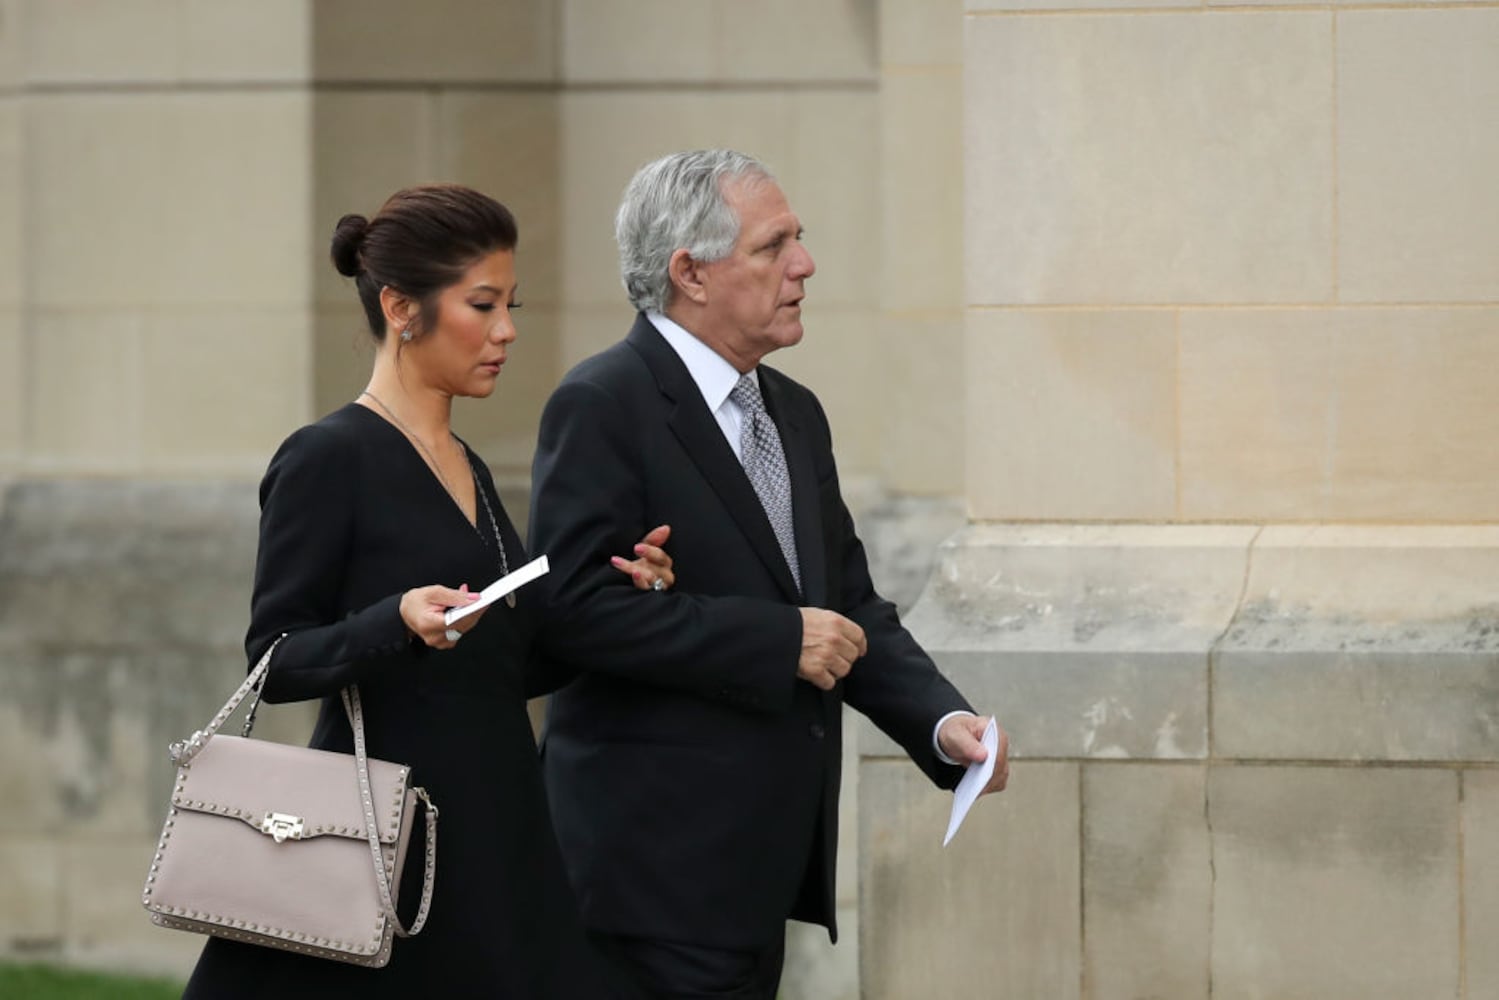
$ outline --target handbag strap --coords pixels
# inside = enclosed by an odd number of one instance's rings
[[[341,694],[354,736],[356,765],[365,818],[366,834],[371,848],[377,885],[384,911],[399,936],[408,937],[419,933],[427,920],[434,883],[438,811],[423,788],[413,786],[412,791],[425,805],[426,839],[424,881],[418,913],[409,930],[403,927],[395,910],[388,874],[380,850],[366,750],[362,711],[357,686],[351,685],[342,690]],[[259,702],[260,688],[274,653],[286,636],[283,632],[270,646],[243,682],[204,729],[196,731],[185,740],[172,743],[168,749],[173,765],[180,767],[188,765],[202,750],[249,693],[254,689],[255,695],[242,735],[249,736]]]
[[[204,729],[196,731],[186,739],[169,744],[169,757],[174,765],[180,767],[185,766],[191,762],[239,705],[252,689],[256,691],[256,698],[253,704],[242,735],[248,736],[254,720],[254,714],[259,702],[259,688],[268,671],[272,656],[286,636],[284,632],[273,642],[242,683]]]
[[[397,935],[403,937],[414,936],[420,932],[428,916],[434,883],[438,811],[423,788],[413,786],[412,790],[425,805],[426,835],[423,888],[418,911],[410,928],[403,927],[394,906],[389,878],[380,849],[366,752],[361,703],[357,686],[351,685],[342,690],[342,699],[353,729],[359,782],[365,818],[366,834],[371,850],[382,907],[387,918],[391,920]]]

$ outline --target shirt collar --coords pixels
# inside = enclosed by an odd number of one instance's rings
[[[700,391],[711,413],[717,413],[740,378],[740,373],[725,359],[693,334],[661,313],[649,312],[645,316],[680,357]]]

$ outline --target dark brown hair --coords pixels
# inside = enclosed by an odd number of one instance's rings
[[[344,215],[335,226],[329,254],[339,273],[353,278],[374,339],[382,342],[387,332],[379,294],[385,285],[420,303],[420,323],[414,333],[421,333],[435,323],[437,295],[460,279],[466,270],[481,258],[498,250],[514,250],[519,236],[512,212],[493,199],[467,187],[447,183],[404,188],[390,197],[372,220],[357,214]]]

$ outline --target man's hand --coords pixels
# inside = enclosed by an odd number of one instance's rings
[[[817,608],[801,608],[802,624],[802,647],[796,675],[823,690],[832,690],[838,680],[848,674],[855,660],[867,653],[867,642],[863,629],[854,622],[835,612]]]
[[[938,745],[947,756],[963,766],[984,761],[989,754],[981,741],[990,718],[964,714],[953,716],[944,723],[938,733]],[[998,727],[998,756],[991,779],[980,794],[1001,791],[1006,787],[1009,774],[1009,762],[1008,758],[1009,740],[1004,728]]]

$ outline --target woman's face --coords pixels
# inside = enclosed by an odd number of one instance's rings
[[[499,250],[485,256],[472,265],[456,283],[443,290],[438,297],[435,326],[410,347],[419,347],[422,363],[434,385],[454,396],[487,397],[494,391],[498,377],[517,334],[510,311],[517,307],[514,250]]]

